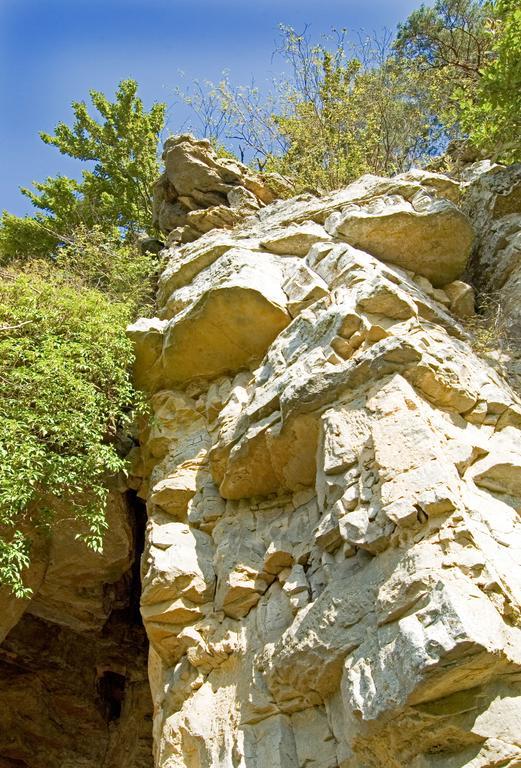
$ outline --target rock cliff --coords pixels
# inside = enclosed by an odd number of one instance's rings
[[[75,539],[75,531],[65,513],[55,527],[51,538],[42,537],[33,549],[33,561],[25,582],[34,590],[31,600],[17,600],[5,591],[0,591],[0,680],[0,768],[152,768],[151,743],[151,704],[147,675],[147,643],[139,613],[139,547],[143,537],[142,513],[130,495],[112,491],[107,515],[109,528],[105,538],[103,555],[95,554]]]
[[[183,134],[165,142],[165,171],[154,188],[154,215],[167,240],[161,254],[156,317],[139,319],[129,330],[136,352],[135,380],[148,394],[151,409],[132,455],[128,491],[112,491],[104,556],[91,554],[76,541],[64,514],[51,539],[38,540],[28,580],[33,599],[19,602],[0,591],[0,768],[344,768],[513,768],[521,765],[521,399],[504,377],[504,354],[491,355],[492,365],[479,356],[472,331],[475,297],[494,296],[511,340],[521,334],[520,291],[521,169],[477,163],[457,179],[416,169],[391,179],[366,176],[342,190],[319,197],[311,193],[292,197],[291,182],[274,174],[255,174],[239,162],[217,156],[208,143]],[[518,372],[521,366],[515,343],[508,348]]]
[[[208,145],[183,136],[165,144],[165,172],[156,189],[156,216],[168,236],[159,283],[157,318],[139,320],[130,330],[136,349],[136,380],[150,395],[152,414],[141,435],[141,451],[133,463],[134,482],[148,509],[141,609],[150,644],[149,673],[154,705],[154,755],[157,768],[490,768],[521,766],[521,403],[507,382],[475,353],[465,319],[474,312],[474,290],[461,279],[473,272],[479,289],[498,288],[512,325],[519,322],[520,169],[477,168],[472,179],[460,182],[438,174],[414,171],[390,179],[368,176],[333,194],[272,201],[278,193],[289,194],[285,180],[253,179],[245,167],[216,157]]]

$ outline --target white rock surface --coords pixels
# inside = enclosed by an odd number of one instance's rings
[[[459,318],[473,311],[468,287],[460,281],[471,246],[472,226],[457,206],[460,190],[456,182],[436,174],[413,172],[391,180],[368,177],[320,200],[309,195],[269,205],[232,231],[207,233],[194,243],[170,247],[160,285],[158,314],[167,321],[161,352],[162,377],[148,363],[147,336],[136,334],[137,367],[152,395],[153,418],[142,436],[141,494],[147,497],[149,522],[144,560],[143,618],[150,638],[156,766],[209,768],[496,768],[521,764],[521,402],[505,381],[474,354]],[[167,165],[170,182],[176,184],[175,170]],[[184,342],[174,335],[186,324]]]

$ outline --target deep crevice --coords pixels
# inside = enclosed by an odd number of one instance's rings
[[[111,671],[105,671],[98,679],[96,685],[103,713],[108,723],[119,719],[121,715],[122,706],[125,694],[126,682],[125,676]]]
[[[126,505],[129,513],[129,520],[132,527],[133,559],[131,567],[123,576],[117,585],[106,585],[109,589],[114,590],[115,588],[124,593],[125,598],[123,607],[112,610],[104,628],[105,633],[116,624],[124,624],[133,627],[143,627],[140,609],[141,585],[141,558],[144,548],[147,517],[145,503],[137,495],[136,491],[128,490],[125,494]]]
[[[143,625],[140,609],[141,587],[141,559],[144,549],[147,518],[146,507],[145,503],[137,494],[136,490],[128,490],[126,494],[126,499],[130,513],[130,516],[133,528],[134,558],[131,570],[131,576],[129,610],[129,617],[134,625]]]

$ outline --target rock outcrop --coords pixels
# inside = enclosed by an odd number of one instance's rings
[[[4,590],[0,595],[0,734],[0,768],[47,768],[51,765],[65,768],[151,768],[151,705],[147,674],[147,643],[139,613],[139,544],[143,535],[139,509],[130,503],[130,496],[114,491],[110,495],[103,555],[94,553],[78,540],[65,510],[51,537],[36,539],[31,567],[25,581],[34,590],[30,600],[18,600]]]
[[[465,207],[473,223],[477,233],[476,253],[474,261],[474,279],[479,289],[495,296],[495,300],[502,308],[508,331],[520,343],[521,337],[521,164],[505,167],[483,162],[478,164],[476,176],[470,181],[465,200]]]
[[[141,609],[150,642],[149,672],[154,706],[154,751],[156,768],[464,768],[497,768],[521,764],[521,403],[506,381],[476,355],[461,319],[473,312],[473,291],[461,278],[468,264],[475,231],[459,200],[464,185],[438,174],[412,172],[390,179],[367,176],[343,190],[319,198],[310,194],[257,207],[242,189],[269,204],[233,165],[183,136],[165,145],[166,174],[159,183],[156,205],[162,228],[176,232],[162,256],[157,318],[141,320],[129,330],[136,344],[136,379],[149,394],[152,412],[132,471],[148,510]],[[486,197],[483,210],[475,186],[464,204],[478,230],[477,258],[493,265],[509,244],[488,246],[499,208],[509,198],[507,217],[520,213],[512,195]],[[518,309],[509,292],[504,295],[514,316]],[[249,208],[233,208],[234,194]]]
[[[257,174],[233,158],[219,157],[207,139],[198,140],[188,134],[171,137],[165,142],[163,156],[165,170],[153,189],[153,208],[154,222],[167,234],[169,242],[190,242],[214,228],[231,228],[242,220],[244,216],[257,210],[278,197],[291,194],[292,187],[290,182],[277,174]]]

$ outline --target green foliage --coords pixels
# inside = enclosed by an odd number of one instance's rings
[[[66,245],[59,249],[55,262],[57,266],[67,274],[69,280],[76,279],[81,285],[98,290],[116,302],[124,302],[132,314],[152,309],[153,291],[152,277],[154,270],[154,263],[150,255],[141,253],[140,249],[130,241],[121,242],[117,228],[107,234],[99,225],[89,228],[79,225]]]
[[[349,182],[364,172],[391,174],[405,169],[426,156],[436,138],[437,125],[431,109],[431,97],[424,74],[414,62],[404,62],[391,54],[389,37],[363,39],[353,52],[349,53],[345,31],[336,32],[322,43],[313,44],[307,33],[297,34],[293,28],[282,25],[280,51],[289,66],[290,75],[273,84],[270,92],[265,96],[254,86],[233,87],[226,77],[218,84],[196,82],[193,92],[184,96],[199,121],[203,134],[219,143],[238,148],[242,160],[246,156],[262,170],[279,172],[292,177],[298,188],[333,189]]]
[[[99,552],[106,524],[107,478],[125,466],[116,449],[116,432],[125,427],[140,401],[132,386],[130,371],[132,351],[124,329],[152,297],[153,262],[135,246],[135,233],[151,226],[150,188],[158,175],[157,144],[164,117],[164,105],[155,105],[146,113],[133,81],[121,82],[113,104],[95,90],[89,94],[100,118],[91,117],[84,102],[73,103],[75,121],[71,128],[60,122],[53,136],[42,135],[43,140],[70,156],[90,164],[80,183],[61,175],[33,185],[35,190],[22,190],[35,206],[35,215],[21,218],[4,211],[0,227],[0,344],[0,581],[9,586],[18,597],[28,594],[21,576],[30,563],[31,540],[67,517],[76,519],[78,534]]]
[[[357,57],[348,57],[341,38],[333,52],[320,45],[311,47],[309,56],[300,36],[287,29],[286,45],[290,50],[296,48],[300,63],[300,69],[312,86],[301,90],[295,89],[287,94],[284,114],[274,118],[288,145],[282,155],[270,155],[266,168],[296,177],[298,185],[334,189],[367,172],[389,175],[404,170],[427,153],[433,130],[422,79],[414,66],[403,67],[397,59],[386,54],[386,42],[366,40]]]
[[[125,234],[152,230],[151,188],[159,173],[157,151],[159,136],[164,124],[165,105],[157,103],[147,112],[137,93],[137,83],[131,79],[120,82],[112,103],[102,93],[92,90],[90,94],[92,105],[97,111],[97,117],[92,117],[85,102],[73,102],[74,123],[71,127],[59,122],[54,135],[40,134],[44,142],[58,148],[61,153],[89,164],[89,169],[83,171],[81,183],[60,175],[34,184],[34,190],[22,189],[23,194],[29,198],[37,210],[33,217],[20,217],[4,212],[0,225],[0,263],[22,258],[46,257],[59,245],[68,241],[71,232],[80,224],[90,227],[95,225],[109,233],[118,226]]]
[[[521,10],[515,0],[437,0],[431,5],[420,5],[399,28],[395,40],[387,36],[362,39],[357,46],[347,46],[345,31],[333,33],[326,42],[314,45],[307,34],[298,34],[290,27],[281,26],[281,43],[278,51],[289,65],[290,75],[273,84],[266,97],[254,86],[233,87],[226,76],[219,84],[198,83],[194,92],[185,97],[199,119],[204,135],[233,148],[263,170],[276,171],[293,178],[298,188],[334,188],[347,183],[363,173],[392,174],[426,162],[442,152],[450,139],[470,138],[471,143],[498,160],[509,162],[519,159],[521,139]]]
[[[106,524],[104,514],[107,497],[106,477],[123,469],[124,464],[115,447],[116,432],[127,424],[138,402],[129,374],[133,351],[124,329],[143,300],[150,272],[150,262],[127,247],[106,240],[99,229],[90,235],[82,228],[70,244],[60,252],[57,265],[35,260],[24,265],[24,272],[13,265],[2,269],[0,288],[0,473],[3,477],[0,492],[0,582],[8,585],[19,596],[26,594],[21,575],[29,563],[30,540],[35,531],[58,523],[63,515],[78,520],[78,530],[84,529],[87,543],[99,552]]]
[[[159,169],[157,155],[158,138],[164,124],[165,104],[155,103],[148,113],[137,95],[137,83],[131,79],[120,82],[114,102],[110,102],[102,93],[92,90],[89,97],[102,119],[100,123],[89,115],[87,105],[83,102],[74,102],[72,106],[75,118],[72,128],[60,122],[52,135],[41,133],[43,142],[57,147],[61,153],[83,161],[91,161],[94,165],[93,171],[83,171],[82,190],[86,204],[101,206],[100,216],[111,224],[134,230],[150,226],[151,214],[150,191],[152,183],[157,179]]]
[[[40,215],[20,217],[11,213],[4,211],[0,220],[0,265],[15,261],[25,260],[37,257],[43,258],[51,254],[62,237],[54,228],[56,224],[53,217]]]
[[[395,48],[399,56],[411,61],[415,61],[427,77],[433,78],[437,88],[435,109],[448,136],[465,137],[484,154],[504,162],[512,162],[521,159],[521,9],[517,0],[496,0],[492,3],[473,0],[437,0],[432,7],[421,6],[400,26]]]
[[[398,25],[398,33],[394,47],[398,54],[407,59],[419,62],[423,70],[448,68],[447,72],[458,71],[459,76],[477,76],[485,60],[486,54],[485,12],[482,2],[475,0],[436,0],[432,6],[422,5],[412,13],[403,24]]]
[[[487,7],[490,14],[487,30],[491,53],[489,59],[481,71],[481,76],[476,88],[470,92],[459,91],[462,114],[462,124],[473,144],[492,157],[503,162],[515,162],[521,160],[521,8],[516,0],[499,0]]]
[[[471,92],[478,80],[480,70],[487,58],[486,12],[482,0],[436,0],[431,8],[424,5],[414,11],[404,23],[398,26],[398,32],[394,47],[395,54],[404,66],[415,66],[421,74],[430,101],[429,109],[436,118],[446,139],[461,139],[461,91]]]

